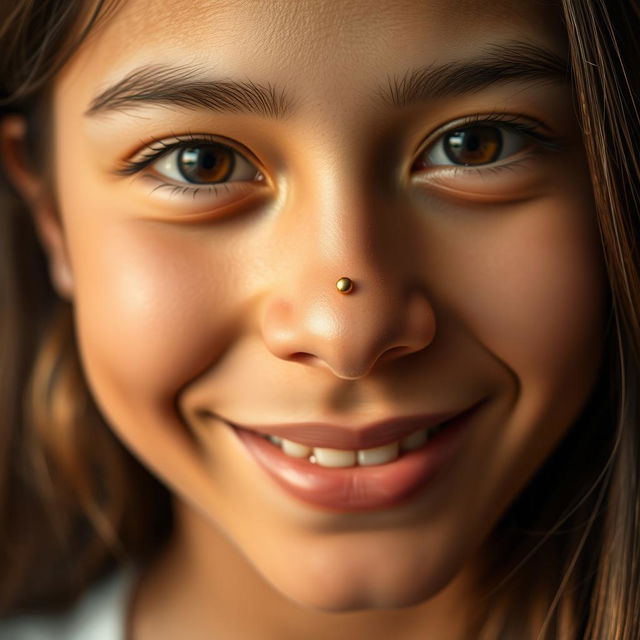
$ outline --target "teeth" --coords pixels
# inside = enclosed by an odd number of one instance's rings
[[[292,441],[286,439],[282,439],[281,444],[282,449],[284,453],[290,456],[298,458],[305,458],[309,456],[312,452],[312,448]]]
[[[386,445],[357,451],[357,457],[359,465],[366,466],[386,463],[394,460],[398,457],[399,451],[399,444],[397,441]]]
[[[326,448],[319,448],[317,447],[312,450],[317,464],[324,467],[347,467],[354,466],[356,462],[356,451],[348,450],[342,450]]]
[[[428,438],[427,435],[427,431],[428,430],[424,429],[413,433],[403,438],[400,442],[400,446],[403,451],[409,451],[414,450],[420,447],[426,443]]]
[[[415,450],[421,447],[429,440],[443,429],[446,422],[427,429],[423,429],[410,434],[399,440],[386,445],[367,449],[355,450],[345,450],[317,447],[311,447],[273,435],[263,436],[273,444],[280,447],[285,454],[297,458],[306,458],[311,462],[324,467],[350,467],[355,465],[366,466],[384,464],[396,460],[401,452],[407,452]]]

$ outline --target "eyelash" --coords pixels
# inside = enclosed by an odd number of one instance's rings
[[[417,155],[413,165],[436,145],[444,136],[454,131],[483,125],[492,126],[528,137],[548,151],[557,152],[563,150],[564,144],[560,138],[543,133],[543,124],[533,120],[525,121],[520,117],[501,113],[483,114],[478,113],[467,116],[456,122],[447,124],[445,128],[439,130],[428,144],[424,145]],[[505,170],[514,170],[521,162],[511,162],[496,165],[492,163],[475,166],[458,165],[454,164],[448,165],[437,165],[438,167],[450,170],[456,174],[465,173],[498,174]]]
[[[137,174],[163,157],[174,151],[189,147],[195,147],[199,145],[209,145],[213,144],[229,148],[233,153],[242,154],[230,145],[222,143],[220,137],[207,134],[193,134],[189,133],[182,135],[174,135],[170,143],[163,140],[155,140],[146,148],[140,159],[123,161],[122,165],[115,173],[121,176],[129,176]],[[218,195],[221,189],[229,192],[229,182],[223,182],[194,186],[178,185],[167,182],[161,182],[151,192],[161,189],[169,189],[171,195],[191,195],[194,199],[198,193],[205,191],[209,194]],[[256,175],[262,175],[260,170],[256,168]],[[250,164],[254,163],[247,159]]]
[[[518,117],[497,113],[491,114],[473,114],[440,130],[432,141],[421,150],[417,158],[423,157],[444,135],[455,130],[481,125],[493,126],[526,136],[534,140],[545,149],[556,152],[562,149],[561,140],[543,133],[541,124],[535,124],[531,121],[527,122]],[[183,148],[209,144],[223,145],[219,137],[207,134],[190,134],[174,136],[171,142],[156,140],[151,143],[139,159],[123,161],[122,166],[115,172],[121,176],[131,176],[139,173],[167,154]],[[167,182],[161,182],[152,190],[169,189],[171,195],[191,195],[194,199],[198,193],[205,191],[209,194],[218,195],[220,189],[229,190],[227,181],[194,187],[186,185],[178,185]],[[456,173],[462,172],[467,173],[498,174],[505,170],[513,170],[517,163],[511,162],[496,166],[489,164],[476,166],[454,165],[438,165],[450,169]],[[230,145],[226,145],[235,153],[241,154]],[[261,175],[260,169],[256,169],[256,174]]]

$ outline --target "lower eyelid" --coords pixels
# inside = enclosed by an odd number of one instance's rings
[[[219,185],[201,185],[195,186],[174,184],[167,182],[161,182],[151,190],[151,194],[155,193],[161,190],[167,190],[171,196],[191,194],[195,197],[198,193],[205,192],[217,194],[219,190]]]
[[[246,181],[232,181],[212,183],[200,183],[174,182],[162,175],[150,173],[139,177],[154,184],[151,194],[158,190],[167,189],[181,189],[186,193],[192,191],[204,193],[223,194],[221,195],[230,194],[239,191],[243,192],[253,188],[253,184]]]
[[[412,181],[414,186],[436,197],[455,202],[486,203],[493,204],[513,202],[535,196],[540,193],[548,181],[548,172],[544,171],[543,166],[537,159],[535,151],[518,155],[516,159],[499,165],[478,167],[450,166],[440,167],[414,175]]]
[[[157,179],[146,176],[146,186],[140,194],[142,198],[140,214],[144,218],[172,224],[211,224],[261,209],[269,200],[271,190],[256,187],[249,184],[240,182],[227,193],[226,189],[220,190],[219,185],[195,188],[163,182],[159,183]]]

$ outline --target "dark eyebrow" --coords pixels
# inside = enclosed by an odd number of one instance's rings
[[[430,99],[474,92],[501,82],[531,80],[568,82],[570,78],[570,69],[566,59],[553,52],[534,44],[514,41],[507,43],[488,46],[480,56],[464,61],[455,61],[438,66],[431,65],[409,71],[402,77],[389,77],[387,86],[379,92],[382,100],[397,107],[404,107]]]
[[[280,120],[292,112],[292,104],[285,92],[269,84],[258,84],[251,81],[217,80],[202,79],[202,71],[189,67],[173,67],[161,65],[152,65],[136,69],[95,97],[84,115],[92,116],[108,112],[127,110],[139,105],[178,106],[195,109],[207,109],[218,112],[251,113]],[[567,62],[560,56],[537,45],[521,42],[512,42],[488,46],[482,54],[471,59],[455,61],[439,65],[431,65],[408,71],[401,77],[387,77],[387,86],[379,88],[378,99],[398,108],[440,97],[468,93],[492,86],[497,83],[515,80],[569,80],[569,68]]]
[[[291,108],[283,92],[279,92],[271,84],[263,85],[248,81],[242,82],[227,80],[203,80],[201,70],[188,67],[175,67],[160,65],[152,65],[138,68],[113,85],[103,91],[93,99],[85,115],[91,116],[111,111],[119,111],[128,109],[140,104],[152,104],[200,109],[205,108],[213,111],[251,113],[277,119],[285,116]]]

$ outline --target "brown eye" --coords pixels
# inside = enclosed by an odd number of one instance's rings
[[[190,182],[203,184],[221,182],[228,179],[232,173],[235,165],[234,153],[230,148],[219,145],[202,145],[197,147],[186,147],[180,151],[176,160],[179,171],[183,178]]]
[[[195,141],[188,146],[177,145],[150,165],[156,173],[179,184],[186,184],[213,185],[223,183],[263,181],[263,177],[258,168],[242,154],[229,146],[212,142],[199,142]]]
[[[531,134],[517,130],[513,126],[487,123],[478,124],[451,130],[443,134],[426,150],[419,156],[414,166],[417,170],[432,167],[452,166],[467,167],[479,167],[502,161],[525,148],[531,141]]]
[[[451,162],[467,166],[487,164],[497,160],[502,149],[502,134],[496,127],[486,126],[477,126],[451,132],[445,135],[443,141],[443,148],[446,155]]]

